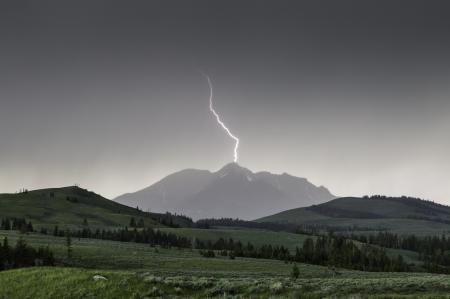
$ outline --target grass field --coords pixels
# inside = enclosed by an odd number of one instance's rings
[[[25,235],[11,231],[0,231],[0,240],[7,236],[10,244],[14,244],[18,238],[22,238],[35,247],[42,246],[49,246],[54,253],[59,263],[79,267],[124,270],[139,270],[144,269],[151,272],[186,273],[201,273],[211,275],[224,275],[231,273],[242,275],[256,275],[260,273],[275,276],[288,274],[292,266],[276,260],[269,260],[242,258],[233,260],[223,257],[208,259],[201,257],[196,250],[153,248],[145,244],[130,243],[90,239],[72,239],[73,245],[73,257],[68,261],[66,255],[65,238],[34,234]],[[305,265],[308,269],[307,274],[312,276],[321,275],[329,270],[323,267]]]
[[[395,273],[383,273],[370,277],[359,275],[336,277],[300,278],[295,280],[285,277],[273,277],[266,275],[243,277],[237,277],[230,275],[225,277],[209,276],[196,276],[161,274],[156,275],[148,272],[116,271],[106,270],[93,270],[73,268],[30,268],[0,272],[0,298],[151,298],[369,298],[448,298],[450,291],[450,281],[447,276],[439,275],[423,275],[409,274],[400,276]],[[95,275],[100,275],[107,280],[94,280]],[[301,268],[302,272],[306,270]]]
[[[169,232],[182,236],[193,238],[197,238],[201,240],[208,240],[215,241],[220,238],[238,240],[244,243],[249,242],[257,246],[268,244],[281,246],[282,245],[288,248],[292,253],[298,247],[302,247],[304,240],[309,237],[314,238],[317,237],[302,234],[298,234],[283,232],[276,232],[252,229],[243,229],[239,228],[233,229],[228,228],[214,229],[172,228],[161,228],[162,231]],[[422,263],[419,259],[418,253],[416,252],[406,250],[385,248],[387,254],[393,258],[395,258],[401,254],[406,263],[412,263],[420,266]]]
[[[293,265],[282,261],[245,258],[237,258],[233,260],[224,257],[208,258],[201,257],[196,250],[184,249],[165,249],[142,244],[86,239],[73,239],[73,257],[69,260],[66,256],[65,238],[34,234],[22,234],[12,231],[0,231],[0,239],[7,235],[11,245],[20,237],[33,246],[48,246],[54,251],[58,267],[52,268],[34,268],[4,271],[0,273],[0,298],[154,298],[205,298],[209,297],[232,298],[345,298],[351,296],[358,298],[374,297],[379,298],[417,298],[418,296],[428,298],[446,297],[450,290],[450,280],[448,276],[423,273],[383,273],[340,270],[338,275],[326,267],[298,263],[300,278],[292,281],[290,275]],[[107,281],[94,281],[93,277],[98,274],[107,277]],[[242,233],[233,231],[231,235]],[[198,233],[194,230],[185,232]]]
[[[0,231],[0,241],[6,236],[13,245],[19,238],[23,238],[32,246],[49,246],[59,259],[65,263],[75,266],[92,268],[101,267],[108,269],[136,269],[149,268],[154,269],[159,268],[164,270],[177,271],[180,262],[184,269],[190,269],[196,271],[215,272],[234,268],[234,263],[227,258],[203,259],[196,250],[153,248],[146,244],[142,244],[90,239],[72,239],[74,252],[72,259],[67,262],[65,258],[66,254],[65,239],[60,237],[55,237],[51,235],[43,235],[35,233],[23,234],[13,231]],[[302,246],[302,242],[308,236],[279,232],[273,232],[254,230],[224,229],[216,230],[163,228],[162,230],[189,237],[194,237],[204,240],[215,240],[221,237],[230,237],[243,243],[248,242],[258,245],[266,244],[283,245],[292,250],[297,246]],[[280,271],[272,271],[271,276],[291,270],[289,266],[285,268],[285,264],[277,261],[269,260],[240,259],[241,263],[247,265],[250,272],[265,270],[266,266],[271,264]],[[394,258],[401,254],[407,263],[421,264],[417,252],[397,249],[386,249],[387,254]]]

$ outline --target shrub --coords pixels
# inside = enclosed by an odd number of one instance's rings
[[[157,297],[165,295],[164,294],[164,292],[158,288],[157,287],[153,287],[149,292],[144,295],[146,296],[153,297]]]
[[[295,263],[294,265],[291,272],[291,276],[293,279],[297,279],[298,278],[300,273],[299,270],[298,266]]]

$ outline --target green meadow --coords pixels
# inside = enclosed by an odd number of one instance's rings
[[[0,231],[0,238],[7,237],[11,245],[20,238],[35,246],[49,246],[55,254],[57,267],[37,267],[4,271],[0,273],[0,298],[327,298],[347,298],[351,296],[358,298],[374,297],[379,298],[417,298],[417,296],[432,298],[440,297],[445,298],[450,291],[450,280],[448,276],[423,273],[384,273],[355,271],[339,269],[335,272],[326,267],[304,264],[297,264],[300,274],[298,279],[292,279],[290,275],[293,265],[282,261],[246,258],[237,258],[233,260],[226,257],[206,258],[200,256],[197,250],[154,247],[143,244],[87,239],[73,239],[73,255],[69,260],[66,253],[65,238],[32,233],[26,234],[10,231]],[[95,280],[94,275],[99,275],[107,279]]]

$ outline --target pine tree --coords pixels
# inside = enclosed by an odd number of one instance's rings
[[[66,243],[67,253],[67,257],[69,260],[72,256],[72,243],[71,236],[69,230],[67,230],[66,233]]]
[[[27,225],[27,231],[29,232],[33,232],[34,230],[31,220]]]
[[[145,227],[145,224],[143,219],[141,218],[140,218],[137,225],[139,227]]]
[[[295,263],[294,265],[291,272],[291,276],[293,279],[297,279],[299,276],[300,272],[298,267]]]

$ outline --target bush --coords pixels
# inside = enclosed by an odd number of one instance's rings
[[[298,278],[300,273],[299,270],[298,266],[295,263],[294,265],[291,272],[291,276],[293,279],[297,279]]]

